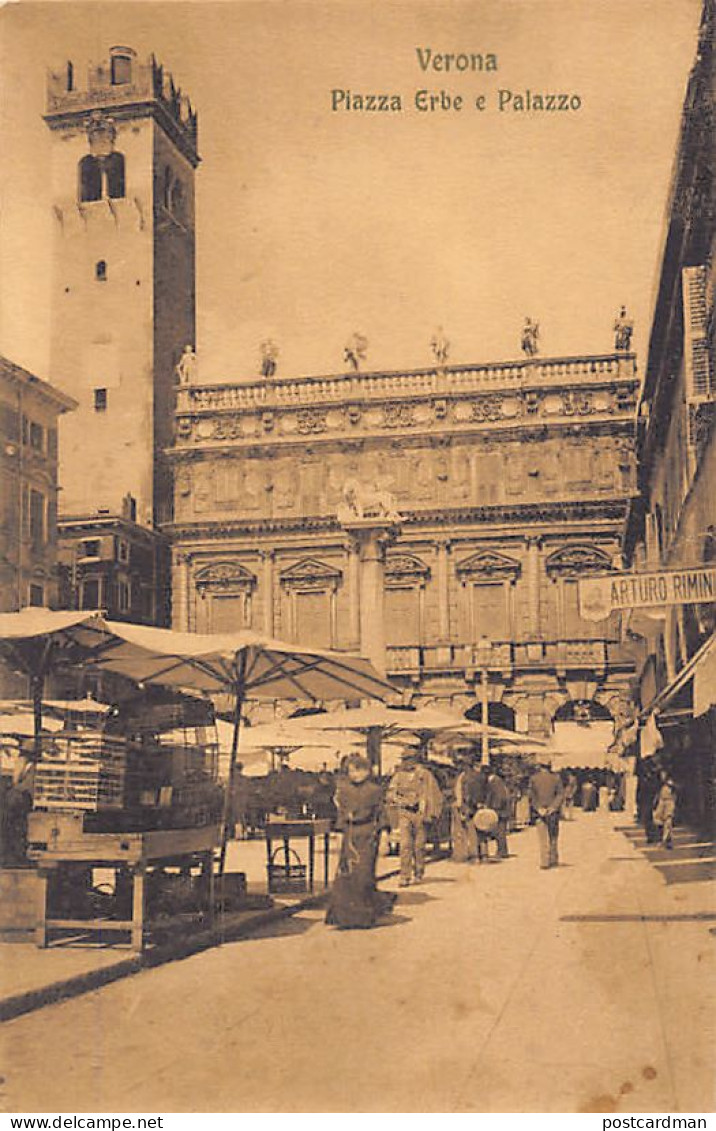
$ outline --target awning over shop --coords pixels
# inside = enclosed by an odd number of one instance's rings
[[[661,690],[651,703],[643,710],[642,715],[652,714],[656,712],[663,713],[668,707],[673,705],[678,695],[691,683],[692,691],[692,713],[695,718],[706,713],[712,706],[716,705],[716,635],[712,635],[690,659],[679,672],[671,683]]]

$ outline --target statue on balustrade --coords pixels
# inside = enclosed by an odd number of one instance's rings
[[[197,358],[193,347],[190,343],[185,346],[180,359],[176,366],[175,371],[179,384],[185,386],[195,383],[197,372]]]
[[[539,350],[538,342],[539,338],[539,323],[533,322],[530,317],[526,317],[524,326],[522,331],[521,346],[522,350],[527,357],[533,357],[537,355]]]
[[[630,349],[634,326],[632,320],[628,318],[626,307],[622,306],[614,325],[615,340],[614,347],[617,352],[628,352]]]
[[[344,350],[344,359],[349,365],[353,372],[359,371],[361,361],[364,361],[367,355],[368,341],[366,337],[359,333],[354,333]]]
[[[432,338],[430,344],[436,364],[441,366],[446,364],[449,356],[450,348],[450,342],[445,335],[442,326],[439,326]]]
[[[276,373],[279,351],[273,340],[267,339],[260,344],[260,373],[263,378],[267,379],[273,377]]]

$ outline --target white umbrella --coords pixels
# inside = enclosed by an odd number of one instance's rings
[[[30,694],[33,706],[36,752],[39,756],[44,684],[48,674],[59,666],[70,665],[85,657],[96,645],[107,639],[109,635],[101,614],[97,612],[61,612],[39,607],[27,607],[16,613],[0,613],[0,655],[12,669],[28,676]]]
[[[34,713],[29,712],[0,715],[0,735],[4,735],[20,737],[32,737],[36,734]],[[45,718],[42,725],[42,730],[46,733],[54,732],[64,729],[61,721],[49,718]]]
[[[230,781],[237,760],[242,706],[246,699],[269,699],[284,698],[306,700],[381,698],[394,691],[365,657],[340,652],[312,649],[276,640],[248,630],[230,634],[193,634],[106,621],[105,626],[112,637],[95,651],[94,660],[97,667],[131,678],[137,682],[189,688],[207,692],[230,691],[234,697],[234,731],[229,769]],[[220,874],[224,870],[228,829],[229,803],[227,790],[220,860]]]

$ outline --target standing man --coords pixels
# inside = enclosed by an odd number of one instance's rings
[[[476,781],[478,777],[469,752],[465,751],[456,756],[459,771],[455,780],[451,820],[452,846],[452,859],[456,862],[464,863],[474,859],[477,854],[477,834],[472,819],[475,809]]]
[[[507,833],[510,803],[509,791],[503,779],[492,767],[488,773],[485,805],[497,813],[498,823],[495,833],[498,857],[503,859],[508,858]]]
[[[566,782],[564,782],[564,788],[563,815],[566,820],[573,820],[573,815],[574,803],[578,786],[576,775],[570,770],[567,774]]]
[[[442,794],[435,778],[426,766],[420,764],[420,753],[415,750],[406,750],[390,782],[386,798],[386,805],[397,810],[400,842],[400,886],[408,886],[412,880],[419,882],[423,877],[425,869],[425,852],[427,825],[441,815],[443,801]]]
[[[540,868],[545,869],[558,866],[558,842],[560,814],[564,792],[561,776],[551,771],[551,762],[545,761],[533,776],[530,783],[530,800],[537,817],[537,830],[540,853]]]

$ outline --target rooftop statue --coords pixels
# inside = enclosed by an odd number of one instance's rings
[[[437,365],[445,365],[448,359],[450,350],[450,342],[445,335],[442,327],[440,325],[430,341],[431,349]]]
[[[187,344],[177,365],[175,371],[180,385],[189,385],[194,384],[197,376],[197,358],[193,347],[189,344]]]
[[[262,377],[267,378],[273,377],[276,373],[279,351],[273,340],[267,339],[260,344],[260,372]]]
[[[522,350],[527,357],[533,357],[537,355],[539,350],[538,344],[539,334],[539,323],[533,323],[530,317],[526,317],[524,326],[522,331],[521,346]]]
[[[361,361],[365,360],[367,355],[368,341],[366,337],[359,333],[354,333],[344,350],[344,359],[350,366],[353,372],[358,372]]]
[[[631,340],[633,333],[634,326],[632,320],[628,318],[626,307],[622,306],[613,327],[615,335],[614,347],[616,351],[623,352],[628,352],[631,347]]]

